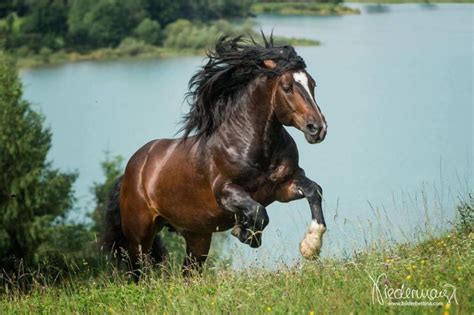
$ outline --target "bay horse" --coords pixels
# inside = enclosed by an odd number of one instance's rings
[[[161,139],[150,141],[138,150],[129,160],[123,176],[117,182],[110,198],[103,241],[105,248],[110,249],[122,247],[127,250],[135,269],[142,254],[149,254],[158,261],[164,259],[165,251],[156,233],[166,225],[184,237],[186,244],[185,270],[199,268],[207,258],[213,233],[232,229],[232,235],[254,248],[262,244],[262,232],[269,222],[266,207],[275,201],[284,202],[306,198],[311,209],[312,221],[307,234],[300,244],[300,252],[305,258],[312,259],[319,255],[326,226],[322,210],[322,188],[307,177],[298,163],[297,145],[283,126],[292,126],[303,132],[306,139],[311,144],[324,141],[327,131],[327,123],[314,97],[315,81],[306,71],[305,62],[291,46],[274,46],[272,35],[268,40],[263,34],[264,45],[241,37],[221,37],[207,54],[208,61],[190,80],[187,98],[190,108],[183,121],[184,136],[177,139]]]

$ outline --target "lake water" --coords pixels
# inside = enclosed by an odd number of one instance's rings
[[[434,230],[445,227],[444,221],[454,218],[454,206],[460,197],[472,191],[473,167],[473,5],[414,5],[352,5],[361,8],[362,15],[339,17],[259,17],[256,22],[266,31],[273,29],[276,35],[312,38],[322,41],[322,46],[298,48],[318,84],[316,95],[329,124],[328,137],[321,145],[309,145],[298,131],[291,131],[297,141],[301,158],[300,163],[309,177],[315,180],[324,188],[325,210],[328,225],[323,254],[328,255],[344,253],[377,239],[397,240],[414,239],[426,222]],[[94,207],[89,189],[93,182],[103,180],[100,165],[106,151],[128,157],[139,147],[150,139],[172,136],[178,129],[178,121],[188,107],[182,102],[188,80],[201,63],[202,56],[154,60],[87,62],[25,71],[21,73],[25,88],[25,97],[44,113],[53,134],[53,147],[49,155],[55,166],[65,170],[78,170],[80,174],[76,187],[78,206],[72,217],[83,218],[85,213]],[[234,255],[234,264],[240,267],[255,264],[276,266],[299,259],[298,245],[310,220],[310,213],[305,200],[286,204],[274,204],[269,207],[270,224],[265,232],[263,246],[254,251],[232,240],[226,250]]]

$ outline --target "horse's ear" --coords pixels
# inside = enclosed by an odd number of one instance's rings
[[[271,69],[275,69],[277,67],[277,63],[273,60],[269,59],[265,60],[263,62],[266,68]]]

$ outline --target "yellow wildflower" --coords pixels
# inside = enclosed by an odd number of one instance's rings
[[[273,311],[272,310],[272,309],[269,305],[267,308],[268,313],[269,312]]]
[[[315,312],[314,311],[310,311],[309,314],[310,315],[315,315]]]
[[[446,306],[444,307],[446,311],[449,311],[451,307],[452,306],[448,303],[444,305]]]
[[[412,277],[413,276],[409,275],[408,276],[407,275],[405,279],[409,281],[410,279],[411,281]]]

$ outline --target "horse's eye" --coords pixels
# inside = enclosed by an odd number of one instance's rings
[[[283,83],[282,88],[285,93],[290,93],[292,92],[292,88],[291,84],[284,84]]]

